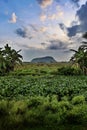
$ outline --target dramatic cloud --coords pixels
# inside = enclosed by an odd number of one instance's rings
[[[62,30],[66,31],[68,36],[70,37],[74,36],[78,33],[83,33],[87,31],[87,1],[84,5],[83,4],[79,10],[77,10],[76,15],[76,16],[78,19],[79,24],[74,25],[70,27],[67,27],[63,24],[62,23],[60,24],[59,25]],[[75,24],[75,21],[74,22]]]
[[[37,1],[42,8],[46,8],[48,6],[52,4],[53,0],[37,0]]]
[[[76,15],[80,21],[82,25],[85,24],[87,28],[87,1],[85,4],[81,6],[81,8],[77,11]]]
[[[13,12],[10,20],[8,21],[11,23],[16,23],[17,21],[17,17],[15,13]]]
[[[58,50],[63,49],[67,49],[67,45],[61,41],[57,40],[52,40],[48,42],[52,43],[48,45],[47,48],[47,49],[52,50]]]
[[[76,34],[82,32],[82,28],[81,30],[80,25],[75,25],[69,28],[67,28],[68,33],[67,33],[69,37],[75,36]]]
[[[60,23],[59,25],[60,27],[64,32],[65,33],[69,36],[67,37],[72,37],[76,35],[78,33],[82,32],[83,28],[82,29],[81,25],[75,25],[70,27],[66,27],[64,24]]]

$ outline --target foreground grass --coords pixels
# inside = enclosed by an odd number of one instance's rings
[[[81,125],[79,124],[85,125],[87,122],[87,103],[84,96],[83,95],[77,96],[76,96],[70,101],[66,98],[65,97],[60,101],[59,101],[57,96],[55,95],[51,96],[53,97],[42,97],[44,96],[31,97],[30,99],[26,100],[22,100],[18,101],[14,100],[9,101],[5,100],[0,101],[0,126],[2,130],[5,129],[17,129],[19,130],[23,128],[36,128],[40,127],[51,128],[56,128],[54,129],[58,128],[54,126],[62,126],[61,129],[62,129],[64,124],[69,124],[67,125],[75,124]]]

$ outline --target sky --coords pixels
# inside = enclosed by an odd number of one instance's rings
[[[34,58],[39,57],[50,56],[54,57],[57,61],[68,61],[73,54],[70,50],[71,49],[76,49],[83,43],[81,43],[84,39],[82,38],[83,32],[84,34],[87,30],[87,0],[0,0],[0,47],[2,47],[6,44],[8,43],[11,47],[17,50],[22,49],[21,53],[24,61],[30,61]]]

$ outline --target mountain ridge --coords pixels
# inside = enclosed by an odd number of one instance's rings
[[[44,56],[46,57],[41,57],[35,58],[31,60],[31,63],[56,63],[57,61],[51,56]]]

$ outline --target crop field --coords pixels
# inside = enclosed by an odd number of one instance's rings
[[[50,76],[43,76],[38,78],[38,77],[31,76],[25,75],[27,76],[9,76],[1,77],[0,80],[0,99],[22,99],[20,98],[24,99],[25,97],[29,98],[33,96],[46,96],[57,95],[59,99],[60,101],[62,97],[66,96],[70,99],[71,99],[75,96],[80,95],[84,95],[86,99],[87,97],[87,77],[83,76]]]
[[[9,75],[3,76],[0,77],[0,128],[1,130],[6,129],[6,128],[10,130],[15,129],[13,130],[18,129],[28,130],[28,128],[32,128],[32,130],[36,128],[39,129],[38,127],[44,127],[45,125],[45,129],[53,128],[56,126],[61,126],[57,128],[59,129],[57,130],[67,130],[67,129],[71,128],[71,130],[77,129],[83,128],[80,130],[85,130],[87,122],[87,76],[81,75],[75,76],[70,76],[58,75],[57,71],[60,66],[63,65],[68,66],[68,65],[64,63],[60,65],[58,64],[27,64],[20,67],[18,66],[17,65],[14,72],[9,73]],[[77,128],[77,125],[82,125],[82,127]],[[64,124],[66,125],[66,129],[63,125]],[[40,128],[40,130],[43,130],[43,128]],[[68,123],[68,128],[67,126]]]

